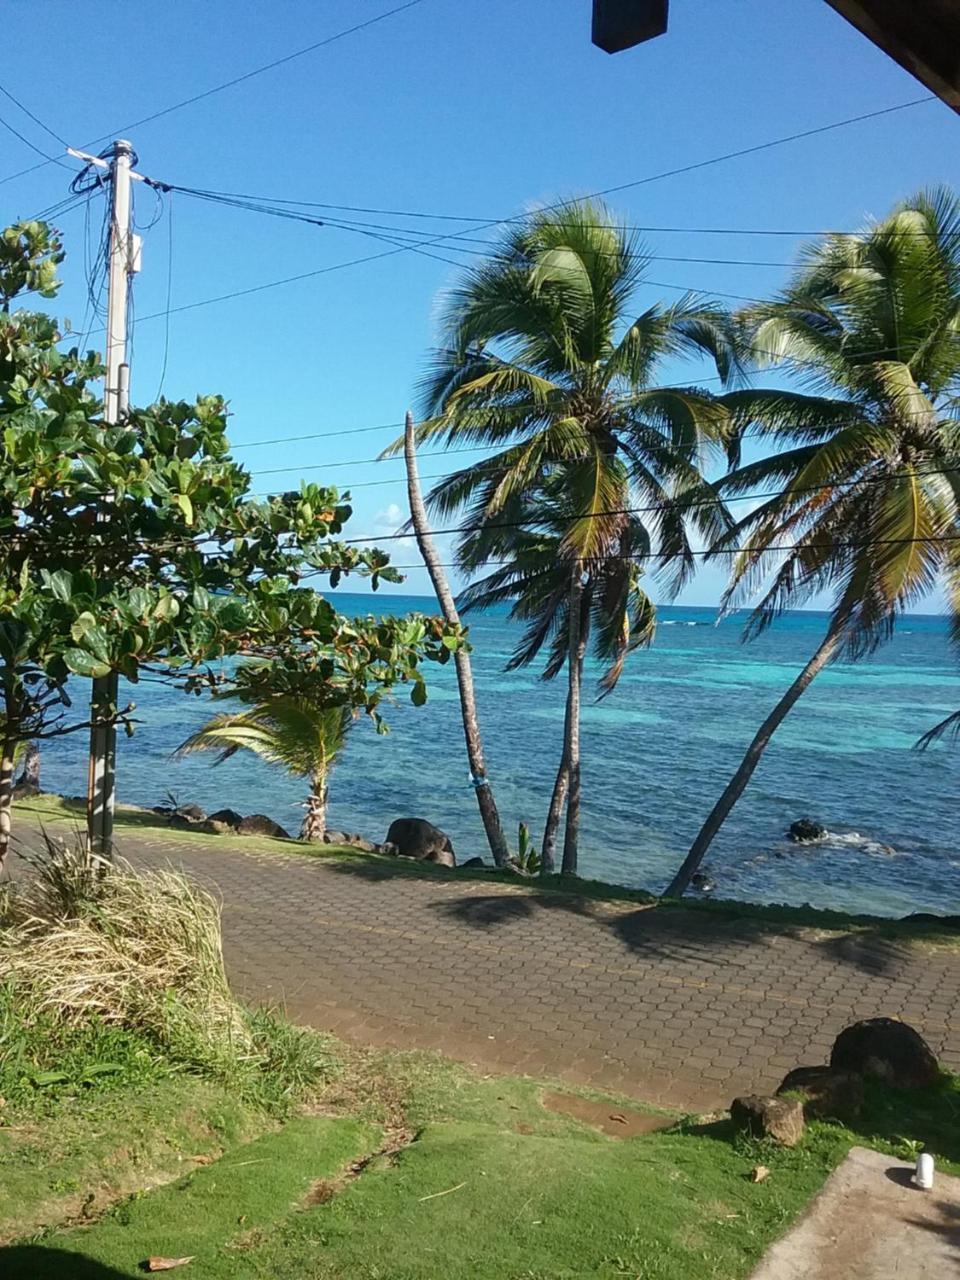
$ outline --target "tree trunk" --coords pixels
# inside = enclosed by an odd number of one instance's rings
[[[679,897],[684,893],[714,838],[746,787],[773,734],[791,709],[816,676],[835,654],[842,640],[842,627],[834,626],[829,632],[815,653],[762,724],[750,744],[740,765],[707,818],[676,875],[664,892],[665,897]]]
[[[12,805],[14,785],[15,756],[20,737],[19,730],[21,725],[18,700],[13,689],[8,684],[4,690],[4,705],[3,734],[0,740],[0,872],[2,872],[9,849],[12,827]]]
[[[546,876],[554,874],[556,843],[560,820],[567,794],[569,779],[566,745],[568,734],[568,717],[565,713],[564,732],[564,745],[548,812],[541,850],[541,875]],[[566,704],[569,706],[569,695]]]
[[[15,784],[16,788],[35,795],[40,789],[40,776],[41,758],[39,744],[31,740],[26,746],[21,773]]]
[[[458,649],[454,656],[460,699],[462,720],[471,777],[489,846],[495,862],[499,867],[509,861],[509,853],[490,782],[487,778],[469,655],[464,649]],[[444,617],[450,625],[460,626],[460,618],[444,571],[429,533],[427,514],[421,495],[417,466],[413,415],[406,411],[404,449],[410,510],[417,543],[427,568]]]
[[[300,839],[304,841],[321,841],[326,831],[326,818],[328,799],[328,791],[325,774],[316,774],[311,780],[311,789],[307,802],[307,808],[301,828]]]
[[[586,625],[582,616],[583,594],[583,567],[578,561],[574,567],[569,602],[568,694],[565,753],[567,762],[568,784],[567,808],[561,874],[572,875],[577,874],[581,791],[580,766],[580,714],[582,677],[586,640]]]

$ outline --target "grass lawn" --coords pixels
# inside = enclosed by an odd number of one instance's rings
[[[184,1275],[213,1280],[437,1280],[456,1276],[500,1280],[586,1276],[734,1280],[747,1275],[768,1244],[785,1230],[853,1142],[869,1142],[908,1157],[914,1140],[930,1137],[944,1167],[960,1168],[960,1083],[952,1081],[923,1104],[874,1092],[858,1132],[824,1123],[812,1124],[801,1147],[787,1151],[735,1137],[727,1122],[676,1121],[669,1129],[621,1141],[541,1106],[541,1085],[519,1078],[485,1078],[429,1054],[363,1053],[343,1049],[343,1069],[304,1113],[244,1144],[241,1127],[214,1135],[224,1154],[205,1164],[198,1134],[177,1129],[189,1171],[173,1182],[68,1216],[49,1199],[50,1166],[36,1158],[36,1139],[7,1132],[4,1171],[26,1150],[14,1194],[21,1205],[48,1204],[47,1229],[0,1249],[0,1274],[11,1280],[109,1280],[140,1275],[140,1265],[149,1255],[196,1258]],[[132,1128],[169,1123],[155,1095],[115,1096],[105,1108],[89,1099],[80,1108],[106,1141],[120,1142]],[[177,1100],[198,1122],[213,1100],[203,1083],[182,1078]],[[69,1165],[78,1193],[102,1183],[94,1150],[85,1165]],[[755,1185],[748,1175],[757,1162],[769,1166],[769,1177]],[[60,1119],[48,1114],[42,1129],[52,1141]],[[622,1102],[610,1098],[600,1108],[621,1115]],[[143,1176],[147,1188],[159,1179],[154,1168]]]
[[[630,903],[659,910],[703,912],[729,919],[749,919],[774,927],[812,928],[835,933],[869,933],[879,937],[960,950],[960,930],[954,921],[900,920],[812,908],[711,899],[661,900],[644,891],[590,879],[556,876],[520,880],[513,873],[490,870],[454,869],[387,856],[363,853],[352,847],[244,836],[235,838],[236,846],[242,850],[330,860],[351,865],[361,874],[372,879],[403,877],[442,880],[475,879],[530,893],[562,893],[602,901]],[[120,806],[116,816],[117,844],[122,854],[124,832],[129,832],[145,843],[155,840],[193,847],[223,848],[230,838],[168,827],[162,818],[148,810]],[[16,803],[15,810],[33,824],[40,823],[55,833],[83,825],[84,803],[50,795],[43,795]]]

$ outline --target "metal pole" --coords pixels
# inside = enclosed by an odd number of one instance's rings
[[[131,234],[131,169],[134,153],[130,141],[116,140],[109,157],[111,208],[104,412],[104,420],[107,425],[117,423],[125,409],[130,367],[126,363],[129,278],[134,271],[133,238]],[[118,697],[118,678],[115,672],[92,680],[91,727],[88,787],[88,835],[92,851],[106,857],[111,856],[115,799],[116,727],[111,718],[116,712]],[[108,519],[110,514],[105,509],[101,518]]]

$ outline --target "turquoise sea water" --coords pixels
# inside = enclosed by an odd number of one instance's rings
[[[718,895],[900,915],[913,911],[960,912],[960,815],[956,804],[960,748],[946,744],[920,756],[910,748],[919,734],[960,705],[960,668],[949,648],[945,618],[907,617],[894,639],[869,660],[827,669],[787,718],[706,860]],[[601,704],[587,703],[583,714],[584,808],[581,873],[650,889],[662,889],[736,765],[757,726],[824,634],[825,614],[789,614],[762,638],[743,646],[736,618],[717,626],[711,609],[663,608],[655,646],[631,657],[617,691]],[[387,710],[392,733],[380,738],[366,721],[357,725],[332,785],[330,825],[380,840],[395,816],[424,816],[449,832],[460,857],[487,853],[466,766],[453,663],[428,669],[430,700],[422,710],[403,703]],[[471,618],[475,674],[489,770],[503,818],[512,836],[521,818],[539,833],[558,762],[565,678],[545,685],[534,671],[503,672],[518,632],[502,612]],[[145,805],[163,803],[168,789],[184,802],[268,813],[293,832],[300,825],[303,785],[251,759],[236,758],[215,769],[205,756],[172,763],[169,752],[210,712],[210,704],[149,683],[127,690],[144,722],[131,741],[121,740],[119,799]],[[86,745],[82,733],[44,748],[44,787],[74,795],[84,789]],[[425,598],[337,595],[347,611],[431,609]],[[798,847],[782,840],[788,823],[806,814],[822,822],[835,837],[822,844]]]

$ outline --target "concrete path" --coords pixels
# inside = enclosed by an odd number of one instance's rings
[[[333,863],[286,854],[244,852],[243,841],[217,845],[122,832],[121,853],[148,866],[171,860],[222,893],[226,960],[235,989],[248,1000],[282,1003],[293,1018],[361,1043],[433,1049],[496,1070],[526,1073],[617,1091],[660,1104],[701,1111],[727,1105],[738,1092],[773,1089],[791,1067],[825,1061],[836,1033],[853,1020],[876,1015],[899,1016],[921,1030],[947,1066],[960,1070],[960,952],[910,947],[863,935],[831,935],[674,909],[645,909],[464,879],[414,878],[362,859]]]
[[[830,1177],[799,1222],[770,1249],[749,1280],[892,1280],[945,1280],[960,1273],[960,1179],[937,1173],[932,1190],[922,1192],[912,1183],[913,1166],[871,1150],[855,1147]]]

